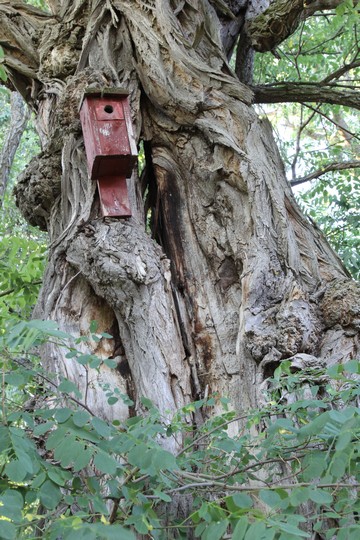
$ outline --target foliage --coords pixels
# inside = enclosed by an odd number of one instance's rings
[[[359,39],[359,7],[350,2],[344,2],[333,11],[320,11],[302,23],[298,30],[271,53],[256,55],[254,78],[255,84],[268,84],[276,86],[279,82],[311,83],[320,86],[327,80],[339,88],[359,89],[360,68],[359,63],[360,46]],[[286,169],[289,181],[294,182],[324,168],[331,163],[345,163],[360,158],[360,140],[358,132],[358,116],[354,110],[345,107],[323,104],[284,103],[261,108],[270,119]],[[297,197],[303,210],[318,223],[354,277],[360,280],[360,269],[358,257],[359,243],[358,223],[360,218],[358,173],[356,169],[329,172],[296,190]]]
[[[360,527],[353,514],[360,510],[356,494],[359,483],[360,415],[355,403],[359,396],[358,377],[360,366],[355,360],[343,366],[294,373],[289,361],[282,362],[270,382],[264,407],[258,410],[234,411],[229,409],[226,399],[216,396],[187,405],[170,418],[163,418],[148,399],[142,398],[143,415],[136,415],[123,422],[108,423],[92,414],[75,385],[64,378],[57,387],[51,376],[42,372],[38,359],[32,350],[48,339],[68,349],[68,358],[100,369],[102,361],[93,355],[86,357],[68,344],[74,338],[57,329],[55,322],[36,321],[16,323],[3,337],[1,344],[2,388],[3,394],[0,432],[0,465],[3,473],[0,488],[1,539],[32,538],[39,533],[50,539],[134,539],[137,533],[154,539],[185,538],[189,528],[194,530],[195,538],[216,540],[221,538],[252,539],[257,538],[287,540],[312,537],[306,523],[313,523],[313,531],[321,531],[325,538],[358,539]],[[170,516],[172,507],[181,500],[188,509],[181,522]],[[129,398],[108,389],[107,396],[110,404],[122,397],[129,406],[134,405]],[[193,424],[196,410],[208,418],[201,426]],[[109,335],[96,335],[96,324],[92,323],[89,339],[98,340]],[[175,456],[165,449],[169,441],[179,449]],[[30,405],[40,387],[43,393],[34,405]],[[224,410],[213,416],[214,408]]]
[[[11,191],[17,176],[25,167],[31,157],[39,151],[39,143],[34,127],[33,121],[30,121],[25,130],[15,156],[7,189],[2,204],[0,216],[0,333],[4,331],[7,325],[13,321],[29,317],[37,297],[45,262],[46,246],[46,235],[25,222],[15,206]],[[3,141],[2,138],[8,127],[10,116],[10,100],[9,91],[4,88],[0,88],[0,145]]]
[[[1,64],[3,63],[4,55],[4,51],[2,47],[0,45],[0,80],[5,81],[6,81],[7,78],[6,73],[4,68]]]

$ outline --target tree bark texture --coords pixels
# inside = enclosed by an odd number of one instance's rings
[[[46,17],[20,3],[0,0],[1,43],[12,43],[6,48],[9,77],[36,110],[44,151],[30,164],[17,186],[17,201],[25,217],[49,231],[51,243],[49,261],[35,316],[58,321],[61,327],[76,336],[89,334],[90,320],[98,320],[99,332],[107,331],[115,338],[84,346],[103,356],[117,359],[118,369],[101,368],[100,373],[76,364],[59,348],[49,343],[43,353],[47,368],[77,381],[89,408],[106,419],[123,418],[134,412],[124,405],[108,406],[105,395],[108,384],[133,398],[135,411],[141,410],[140,396],[150,397],[165,415],[193,399],[212,394],[230,397],[232,406],[239,411],[259,403],[261,385],[281,360],[305,353],[329,364],[350,359],[358,352],[359,290],[316,226],[303,217],[292,195],[268,121],[259,120],[252,107],[253,93],[230,71],[222,39],[220,18],[226,8],[240,7],[240,3],[188,0],[179,3],[171,0],[98,0],[52,2],[54,13]],[[135,170],[129,184],[133,217],[125,221],[101,217],[95,183],[88,176],[78,109],[85,88],[126,87],[129,91],[136,138],[145,144],[146,165],[140,178]],[[22,40],[30,44],[24,48],[16,31],[21,21]],[[144,230],[147,217],[151,219],[151,233]],[[242,2],[243,11],[250,7],[250,2]]]

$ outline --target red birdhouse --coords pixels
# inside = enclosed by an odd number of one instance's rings
[[[80,108],[80,117],[83,133],[88,166],[90,177],[97,180],[102,211],[104,216],[114,216],[127,217],[131,216],[126,183],[126,178],[131,176],[137,157],[137,150],[134,137],[127,91],[120,89],[95,90],[91,89],[85,92]]]
[[[100,90],[90,90],[85,93],[81,106],[80,114],[90,177],[95,179],[105,176],[113,176],[121,174],[130,177],[137,158],[137,151],[131,121],[130,108],[128,100],[128,92],[119,89]]]

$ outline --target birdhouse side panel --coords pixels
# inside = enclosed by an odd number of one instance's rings
[[[80,112],[80,118],[82,126],[83,135],[88,167],[89,175],[93,178],[92,174],[93,165],[99,150],[100,146],[100,140],[99,135],[96,124],[96,120],[94,117],[94,113],[91,107],[89,107],[89,100],[85,99],[82,105]]]

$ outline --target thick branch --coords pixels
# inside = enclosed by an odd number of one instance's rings
[[[248,30],[252,46],[256,51],[263,52],[271,50],[278,45],[294,32],[301,20],[301,16],[304,9],[304,4],[303,0],[277,0],[271,4],[267,10],[252,21]]]
[[[308,17],[312,15],[318,11],[327,10],[332,10],[339,6],[345,0],[320,0],[310,1],[304,2],[305,6],[304,13],[304,17]],[[358,0],[353,0],[353,4],[356,5],[358,4]]]
[[[360,67],[360,60],[359,60],[355,58],[353,61],[348,64],[345,64],[339,68],[322,80],[320,84],[323,85],[327,84],[336,79],[338,79],[348,72],[359,67]]]
[[[257,51],[262,52],[270,51],[280,44],[296,30],[301,21],[312,15],[317,11],[334,9],[344,1],[342,0],[319,0],[314,2],[301,0],[274,0],[267,10],[253,20],[249,26],[249,34],[253,48]],[[355,5],[359,2],[355,1]]]
[[[39,64],[39,56],[36,43],[38,38],[39,29],[45,24],[49,24],[54,17],[38,9],[19,1],[0,0],[0,44],[3,48],[5,52],[4,65],[9,77],[9,80],[29,103],[31,100],[31,89],[36,78],[36,74]]]
[[[305,103],[309,102],[326,103],[334,105],[340,105],[360,109],[360,92],[355,90],[339,86],[320,86],[319,84],[305,83],[289,83],[285,82],[274,85],[260,85],[252,88],[255,95],[255,103],[270,103],[293,102],[298,102]]]
[[[296,186],[302,184],[320,177],[325,174],[329,172],[358,168],[360,168],[360,161],[359,160],[355,161],[351,161],[338,163],[331,163],[327,165],[327,166],[317,170],[310,174],[300,178],[298,178],[290,182],[291,186]]]

